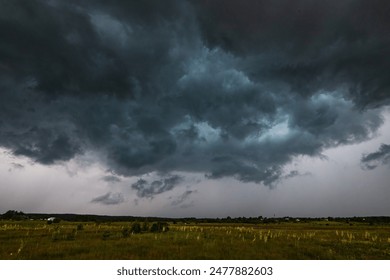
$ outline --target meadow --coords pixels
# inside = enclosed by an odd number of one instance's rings
[[[146,231],[139,233],[132,233],[133,224],[129,222],[108,222],[104,223],[88,222],[64,222],[49,224],[45,221],[36,221],[26,220],[20,221],[0,220],[0,259],[21,259],[30,260],[34,259],[49,260],[54,259],[58,260],[69,259],[73,260],[144,259],[271,259],[308,259],[313,260],[336,259],[358,259],[362,260],[371,259],[390,259],[390,225],[371,225],[364,223],[349,224],[338,222],[290,222],[271,224],[207,223],[169,223],[169,231],[163,232],[154,232]],[[151,224],[139,224],[147,229]]]

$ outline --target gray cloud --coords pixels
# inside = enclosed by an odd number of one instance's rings
[[[121,179],[119,177],[111,175],[107,175],[107,176],[102,177],[102,180],[109,183],[116,183],[121,182]]]
[[[15,169],[24,169],[24,165],[17,163],[12,163],[12,167]]]
[[[307,176],[313,175],[309,172],[302,173],[296,170],[293,170],[291,171],[287,174],[283,176],[283,179],[288,179],[296,177]]]
[[[366,169],[370,170],[374,169],[379,165],[384,164],[388,164],[390,161],[390,145],[385,144],[381,144],[381,145],[378,150],[378,151],[371,153],[362,155],[361,162],[363,168]]]
[[[139,197],[154,198],[154,196],[171,190],[179,184],[183,179],[183,178],[177,175],[174,175],[169,177],[158,180],[155,180],[151,182],[149,182],[143,179],[140,179],[135,183],[131,185],[131,188],[137,191],[137,196]]]
[[[184,203],[189,200],[192,195],[198,191],[194,190],[196,191],[191,190],[187,190],[179,196],[173,199],[173,200],[171,203],[172,206],[178,206],[183,207],[185,208],[190,206],[191,204],[192,206],[193,201],[192,201],[189,203]]]
[[[48,165],[67,161],[78,155],[91,150],[97,153],[111,172],[123,176],[140,176],[153,172],[164,174],[179,171],[202,173],[210,178],[233,177],[244,182],[254,182],[272,185],[284,176],[283,169],[296,155],[319,156],[327,148],[361,142],[371,138],[383,122],[380,112],[381,107],[389,104],[389,85],[390,48],[388,32],[390,25],[386,12],[390,6],[389,1],[328,1],[314,4],[310,1],[301,0],[294,4],[289,1],[215,1],[155,1],[141,2],[117,1],[16,1],[3,5],[0,14],[0,144],[15,155],[28,157],[39,163]],[[140,180],[131,187],[142,197],[152,197],[173,187],[177,182],[170,184],[162,179],[151,183]]]
[[[97,203],[107,205],[115,205],[120,204],[124,202],[124,198],[122,194],[120,193],[113,193],[109,192],[101,196],[95,198],[90,201],[93,203]]]
[[[15,170],[22,170],[24,169],[24,165],[17,163],[11,163],[11,167],[7,170],[10,172],[14,171]]]

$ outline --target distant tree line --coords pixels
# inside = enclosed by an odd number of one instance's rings
[[[181,224],[215,223],[230,223],[265,224],[275,223],[298,222],[329,221],[353,223],[386,224],[390,224],[390,216],[356,217],[335,217],[319,218],[297,217],[277,217],[269,218],[260,216],[256,217],[231,217],[229,216],[225,218],[197,218],[193,217],[181,218],[143,217],[127,216],[116,216],[94,215],[66,214],[48,214],[32,213],[26,214],[20,211],[13,210],[9,210],[0,216],[0,219],[5,220],[25,220],[29,219],[38,220],[47,220],[52,217],[54,217],[59,220],[77,222],[94,222],[98,223],[113,222],[124,222],[139,223],[147,224],[152,221],[158,225],[166,225],[166,223]],[[141,232],[146,230],[142,230],[142,225],[140,224]]]
[[[10,210],[8,210],[8,211],[1,215],[0,218],[4,220],[22,220],[29,219],[28,215],[20,211]]]

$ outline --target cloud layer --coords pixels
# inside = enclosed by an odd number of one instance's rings
[[[176,171],[203,173],[210,178],[233,177],[244,182],[255,182],[270,185],[285,177],[282,168],[295,157],[300,155],[319,156],[324,149],[364,141],[373,136],[382,123],[380,108],[389,104],[390,70],[390,22],[388,18],[389,1],[328,1],[321,3],[301,0],[293,4],[289,1],[145,1],[53,1],[15,1],[4,3],[0,12],[0,144],[16,155],[29,157],[36,162],[48,165],[64,162],[88,151],[94,151],[113,174],[125,176],[140,176],[154,171],[162,175],[161,183],[139,181],[132,186],[140,196],[152,196],[176,185],[163,179]],[[105,203],[119,200],[110,193],[94,200]]]

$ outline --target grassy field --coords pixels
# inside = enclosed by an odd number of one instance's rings
[[[0,259],[40,259],[44,260],[55,259],[188,259],[343,259],[390,259],[390,225],[370,225],[362,223],[350,224],[334,222],[309,222],[249,225],[241,224],[169,224],[169,232],[130,234],[131,223],[120,222],[106,223],[80,223],[63,221],[57,224],[48,224],[44,221],[0,221]]]

